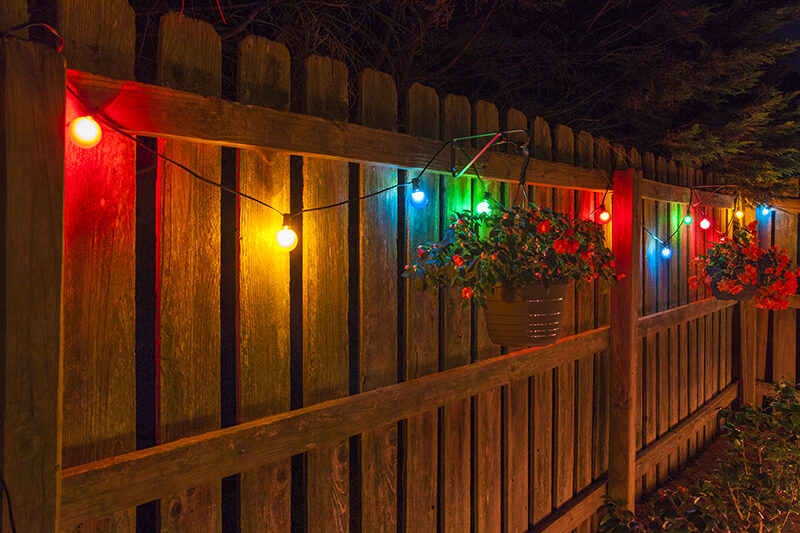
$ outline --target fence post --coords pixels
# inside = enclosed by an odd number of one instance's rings
[[[63,347],[61,278],[63,249],[64,133],[66,75],[64,61],[58,53],[41,44],[8,37],[0,40],[0,172],[2,208],[0,261],[4,276],[0,290],[2,305],[2,353],[0,359],[0,467],[9,491],[17,531],[58,532],[61,481],[62,359]],[[3,503],[0,530],[10,531],[9,516]]]
[[[613,189],[613,209],[612,248],[616,258],[616,269],[625,275],[611,291],[611,310],[610,395],[608,493],[612,497],[625,499],[629,508],[633,511],[635,498],[635,422],[637,357],[638,353],[637,330],[640,298],[641,262],[641,172],[630,168],[614,172]]]

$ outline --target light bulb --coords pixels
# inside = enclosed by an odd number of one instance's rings
[[[604,205],[601,205],[599,209],[597,210],[599,211],[598,216],[598,222],[602,224],[604,224],[608,223],[611,219],[611,215],[606,209]]]
[[[477,204],[476,208],[476,212],[479,214],[488,214],[491,212],[491,208],[488,201],[484,199],[479,203]]]
[[[419,178],[412,179],[412,192],[410,195],[410,202],[413,207],[417,208],[421,208],[426,206],[428,202],[427,195],[423,190],[419,188]]]
[[[290,228],[291,220],[291,214],[284,214],[283,228],[277,232],[276,239],[279,247],[285,251],[290,252],[297,246],[298,240],[297,234]]]
[[[767,216],[771,213],[771,209],[772,210],[770,206],[763,206],[761,212],[762,216]]]
[[[102,135],[102,131],[98,123],[90,116],[77,117],[70,123],[69,128],[70,136],[74,144],[82,148],[91,148],[95,146],[100,142]]]
[[[285,226],[280,230],[278,231],[276,236],[278,245],[283,250],[288,252],[292,250],[296,247],[298,240],[297,235],[289,226]]]
[[[706,230],[710,228],[711,227],[711,223],[708,219],[704,217],[701,221],[700,223],[700,227],[704,230]]]
[[[684,217],[683,222],[685,225],[689,225],[693,222],[693,218],[689,215],[688,214]]]
[[[735,215],[736,217],[740,219],[743,218],[744,214],[743,211],[739,210],[736,210]]]
[[[662,257],[666,259],[670,259],[672,255],[672,251],[670,247],[665,245],[662,249],[661,252]]]

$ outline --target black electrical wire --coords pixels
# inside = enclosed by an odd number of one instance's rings
[[[2,486],[2,490],[5,495],[7,503],[9,523],[10,524],[12,533],[16,533],[16,528],[14,518],[10,493],[3,475],[0,469],[0,483]]]
[[[28,22],[11,27],[0,34],[0,39],[16,31],[33,27],[42,27],[47,30],[59,40],[59,43],[56,48],[56,52],[62,52],[64,45],[64,40],[60,33],[54,28],[46,23],[36,22]]]

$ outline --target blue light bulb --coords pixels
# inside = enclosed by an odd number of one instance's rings
[[[765,217],[769,215],[771,211],[771,207],[767,206],[763,206],[761,212],[762,216],[766,216]]]
[[[422,189],[416,189],[411,192],[410,198],[410,202],[413,207],[417,208],[421,208],[426,206],[428,202],[427,195]]]
[[[664,259],[670,259],[672,255],[672,251],[670,247],[665,245],[661,250],[661,254]]]
[[[491,212],[491,208],[488,201],[484,199],[484,200],[477,204],[476,208],[476,212],[479,214],[488,214]]]

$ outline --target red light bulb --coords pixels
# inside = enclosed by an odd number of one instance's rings
[[[609,223],[611,219],[611,215],[605,208],[605,206],[601,206],[598,210],[598,214],[597,219],[600,224],[605,224]]]
[[[83,116],[75,119],[70,123],[69,128],[70,137],[75,145],[82,148],[91,148],[95,146],[100,142],[102,135],[102,131],[98,123],[91,116]]]
[[[708,219],[704,217],[701,221],[700,223],[700,227],[704,230],[706,230],[710,228],[711,227],[711,223]]]

